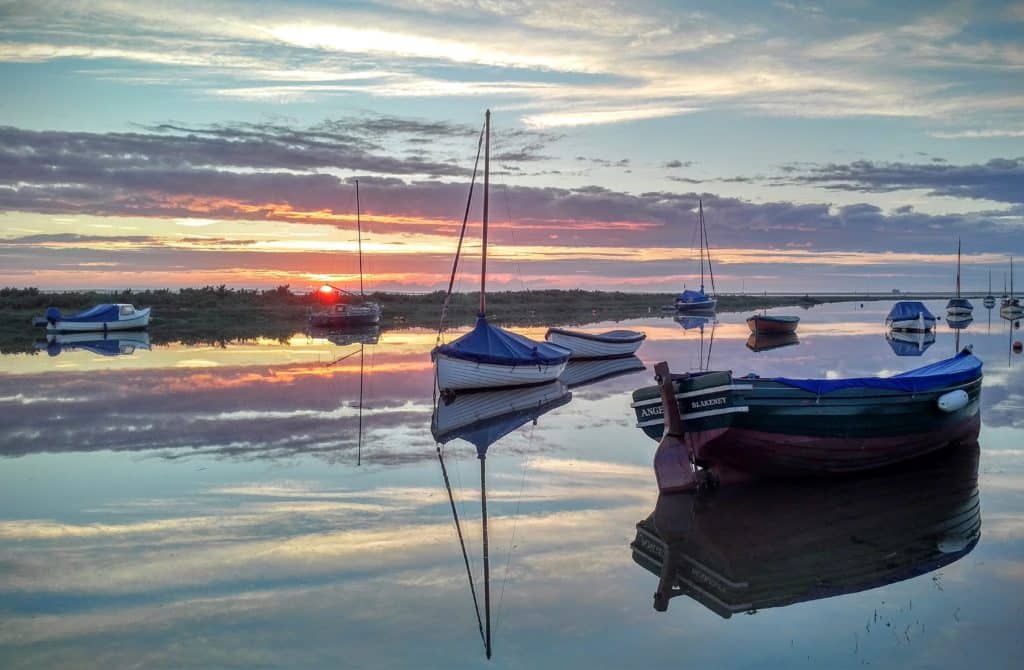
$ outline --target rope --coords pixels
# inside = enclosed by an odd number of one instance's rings
[[[501,608],[506,585],[509,577],[509,573],[512,551],[515,545],[515,540],[516,536],[521,503],[525,486],[526,473],[528,468],[528,460],[524,458],[519,496],[517,499],[516,506],[513,518],[513,524],[507,557],[503,580],[496,608],[494,632],[497,634],[500,622]],[[529,453],[533,443],[536,424],[531,425],[527,448],[527,453]]]
[[[472,174],[470,187],[460,233],[459,239],[447,290],[443,305],[435,344],[439,344],[440,342],[456,276],[470,211],[474,187],[478,169],[480,156],[483,145],[484,129],[482,128],[479,136],[477,153]]]

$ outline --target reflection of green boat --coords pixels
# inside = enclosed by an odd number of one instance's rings
[[[871,475],[824,482],[810,480],[756,483],[698,494],[662,494],[651,516],[637,524],[637,535],[631,546],[635,562],[660,577],[654,608],[664,611],[672,597],[687,595],[726,619],[735,613],[782,606],[868,590],[931,572],[959,560],[973,549],[979,537],[981,522],[977,483],[979,448],[975,441],[928,457],[908,466]]]

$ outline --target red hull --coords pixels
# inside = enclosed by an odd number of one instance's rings
[[[790,321],[782,321],[758,315],[747,318],[746,322],[751,332],[756,334],[792,333],[796,331],[799,322],[798,319]]]
[[[896,436],[857,438],[806,436],[774,433],[732,427],[685,434],[683,441],[695,456],[696,463],[712,473],[720,483],[727,484],[757,476],[781,476],[836,475],[870,470],[888,466],[933,452],[950,445],[977,439],[980,429],[980,414],[976,413],[955,426],[938,431]]]

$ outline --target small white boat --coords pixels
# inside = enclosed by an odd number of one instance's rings
[[[645,370],[646,366],[635,354],[623,357],[602,359],[574,359],[569,362],[559,379],[563,383],[571,390],[602,381]]]
[[[1024,318],[1024,306],[1021,305],[1020,300],[1014,296],[1014,277],[1012,257],[1010,258],[1010,285],[1009,294],[1005,295],[1000,308],[1000,316],[1004,319],[1014,321]]]
[[[635,353],[645,339],[647,334],[638,331],[624,330],[616,330],[599,333],[590,333],[559,328],[550,328],[545,335],[545,340],[570,350],[572,359],[591,358],[608,358],[626,356]]]
[[[557,379],[565,369],[570,353],[568,349],[546,342],[535,342],[523,336],[490,325],[484,317],[479,317],[474,329],[454,342],[435,348],[432,355],[436,368],[436,382],[439,390],[446,392],[542,384]]]
[[[896,303],[887,315],[886,324],[890,329],[915,332],[926,332],[935,329],[936,319],[922,302],[915,301],[902,301]]]
[[[132,304],[100,304],[82,312],[64,317],[56,307],[48,308],[45,315],[47,332],[56,333],[81,332],[106,332],[112,330],[140,330],[148,327],[150,316],[150,308],[136,309]]]

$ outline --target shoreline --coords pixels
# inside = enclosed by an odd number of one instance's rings
[[[149,329],[151,343],[217,344],[260,337],[283,339],[308,329],[307,314],[321,306],[316,294],[292,294],[285,286],[269,292],[208,287],[195,289],[109,293],[87,292],[44,293],[30,289],[0,289],[0,353],[35,353],[35,344],[45,337],[43,329],[31,327],[31,319],[42,314],[51,304],[68,313],[105,302],[130,302],[139,307],[153,307],[153,316]],[[542,291],[488,293],[487,299],[488,317],[496,324],[508,326],[570,326],[599,321],[618,321],[641,317],[675,315],[661,308],[673,302],[676,293],[634,293],[570,290],[546,290]],[[408,327],[438,328],[443,292],[417,295],[389,293],[367,293],[367,299],[379,302],[383,310],[381,330]],[[780,307],[807,308],[824,303],[919,299],[930,299],[912,295],[718,295],[718,313],[730,313]],[[446,321],[447,328],[473,324],[478,307],[478,293],[461,293],[452,295]]]

